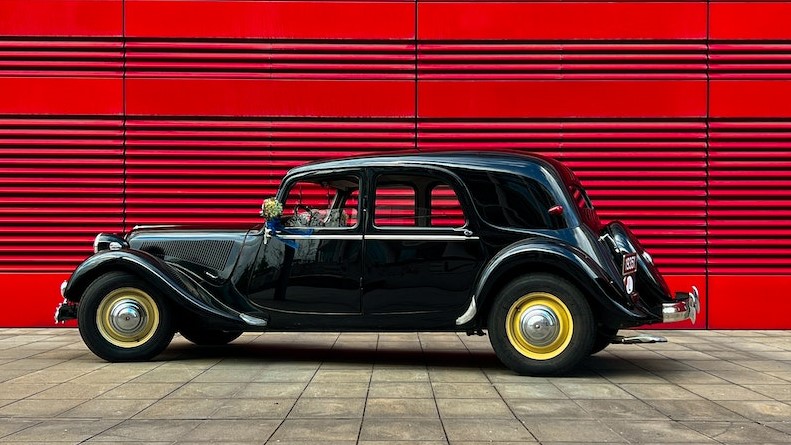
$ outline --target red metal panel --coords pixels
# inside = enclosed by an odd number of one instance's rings
[[[779,1],[771,2],[749,1],[719,1],[711,0],[710,5],[710,38],[720,40],[754,39],[775,40],[786,40],[791,39],[791,27],[789,27],[789,19],[791,15],[791,2],[783,2]]]
[[[0,4],[0,36],[61,36],[65,37],[84,36],[120,36],[122,32],[122,0],[2,0]]]
[[[791,310],[791,301],[788,297],[786,290],[791,288],[791,276],[739,275],[741,276],[712,274],[709,278],[709,291],[711,296],[709,303],[709,328],[716,329],[788,329]],[[760,317],[751,317],[744,309],[745,301],[759,301],[760,306],[767,309],[760,312]]]
[[[50,326],[54,325],[54,310],[56,306],[62,299],[57,291],[62,281],[68,278],[68,274],[64,273],[0,273],[0,289],[3,289],[3,296],[0,300],[0,326],[7,327],[19,327]],[[76,327],[76,322],[71,321],[64,326]]]
[[[307,80],[195,79],[135,79],[126,79],[126,112],[135,115],[189,115],[294,116],[353,117],[406,117],[414,115],[414,83],[409,81],[337,81]]]
[[[775,117],[791,117],[791,109],[788,105],[791,101],[791,83],[787,80],[718,80],[710,81],[710,117],[715,118]]]
[[[0,114],[43,114],[120,115],[122,111],[122,82],[120,78],[39,77],[0,77]]]
[[[545,81],[427,81],[418,82],[418,115],[423,118],[438,117],[460,118],[464,117],[495,118],[512,118],[535,117],[549,118],[568,117],[643,117],[647,118],[666,117],[704,117],[706,112],[706,81],[581,81],[575,80]]]
[[[531,40],[614,39],[704,39],[706,35],[706,2],[556,2],[436,2],[418,1],[418,38],[441,40],[463,39],[476,40],[492,39]]]
[[[410,1],[272,1],[212,1],[126,0],[125,31],[127,37],[249,38],[290,39],[401,39],[414,37],[414,3]]]

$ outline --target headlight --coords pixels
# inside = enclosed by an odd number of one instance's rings
[[[94,253],[107,250],[119,250],[130,247],[126,240],[119,236],[114,234],[109,234],[101,233],[96,236],[93,245]]]

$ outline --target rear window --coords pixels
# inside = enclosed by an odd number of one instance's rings
[[[468,184],[472,191],[474,203],[482,218],[490,224],[505,227],[528,229],[551,229],[556,227],[556,223],[547,211],[556,204],[551,194],[538,182],[526,177],[500,172],[472,172],[466,175]]]

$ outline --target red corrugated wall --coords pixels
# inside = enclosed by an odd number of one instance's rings
[[[791,286],[791,24],[791,2],[640,1],[375,1],[3,0],[0,4],[0,326],[49,326],[60,283],[78,262],[91,253],[91,240],[98,231],[120,231],[142,223],[256,223],[261,199],[272,194],[285,170],[315,158],[391,150],[516,149],[550,154],[568,163],[581,176],[604,219],[623,219],[635,229],[675,288],[700,287],[704,296],[703,328],[791,328],[786,290]],[[745,314],[743,300],[760,304],[762,312]]]

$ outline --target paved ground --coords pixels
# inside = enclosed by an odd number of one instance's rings
[[[561,378],[532,378],[515,376],[497,362],[486,337],[469,337],[452,334],[246,334],[226,348],[199,348],[178,337],[157,362],[108,365],[86,350],[75,329],[0,329],[0,442],[122,443],[128,442],[169,443],[217,442],[286,444],[290,443],[445,444],[504,442],[521,443],[791,443],[791,331],[665,331],[671,343],[641,346],[614,345],[586,361],[577,374]]]

